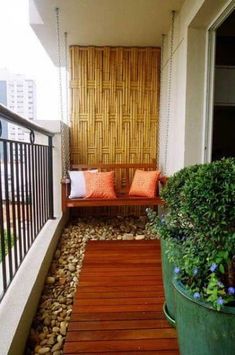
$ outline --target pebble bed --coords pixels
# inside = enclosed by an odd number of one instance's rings
[[[83,218],[72,222],[65,229],[61,237],[55,252],[49,272],[45,281],[44,289],[42,293],[37,312],[34,318],[31,328],[26,348],[25,354],[48,354],[59,355],[63,354],[63,346],[72,310],[73,299],[76,289],[84,255],[87,240],[132,240],[155,239],[156,237],[148,233],[145,227],[147,221],[145,216],[141,217],[119,217],[99,218]]]

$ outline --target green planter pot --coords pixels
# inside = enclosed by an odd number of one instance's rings
[[[217,311],[204,302],[196,301],[192,296],[188,294],[183,285],[174,279],[173,282],[175,295],[176,307],[177,330],[179,346],[181,355],[231,355],[235,354],[235,307],[224,307],[221,311]]]
[[[161,252],[162,268],[163,282],[165,298],[165,302],[163,306],[163,310],[166,317],[166,318],[171,325],[175,327],[175,305],[174,292],[174,288],[172,284],[173,272],[174,267],[173,266],[169,261],[166,254],[166,242],[163,240],[161,240]]]

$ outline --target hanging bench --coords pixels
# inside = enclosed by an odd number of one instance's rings
[[[136,169],[148,171],[156,170],[156,166],[155,162],[152,163],[146,163],[140,164],[130,163],[102,164],[104,163],[96,164],[92,164],[86,165],[82,164],[76,165],[72,165],[71,170],[83,171],[91,169],[96,169],[99,171],[115,171],[115,189],[117,198],[113,199],[89,198],[76,198],[72,199],[68,197],[70,193],[70,179],[62,179],[62,209],[64,212],[68,208],[80,207],[99,206],[150,206],[163,205],[164,201],[159,197],[158,192],[156,197],[152,198],[145,197],[131,196],[127,195],[130,188],[132,178]],[[164,186],[166,184],[167,178],[166,176],[160,176],[159,180],[160,184]]]

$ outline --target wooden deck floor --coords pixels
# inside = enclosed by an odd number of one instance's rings
[[[175,329],[171,328],[165,319],[162,311],[163,297],[163,290],[161,274],[160,246],[158,241],[89,241],[87,245],[78,288],[64,348],[64,354],[109,354],[113,355],[150,354],[174,355],[179,354],[178,349]]]

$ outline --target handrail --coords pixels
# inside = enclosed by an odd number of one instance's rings
[[[0,104],[0,222],[0,301],[1,301],[19,268],[23,260],[40,231],[49,219],[54,219],[53,187],[53,139],[54,133],[22,117]],[[2,137],[3,130],[2,122],[3,120],[14,124],[29,130],[29,142],[24,141]],[[35,132],[45,136],[43,142],[35,144]],[[49,141],[47,145],[45,139]]]
[[[2,118],[12,123],[17,124],[30,130],[34,130],[47,136],[50,137],[54,136],[54,133],[29,120],[17,114],[10,110],[6,107],[4,105],[0,104],[0,119]]]

